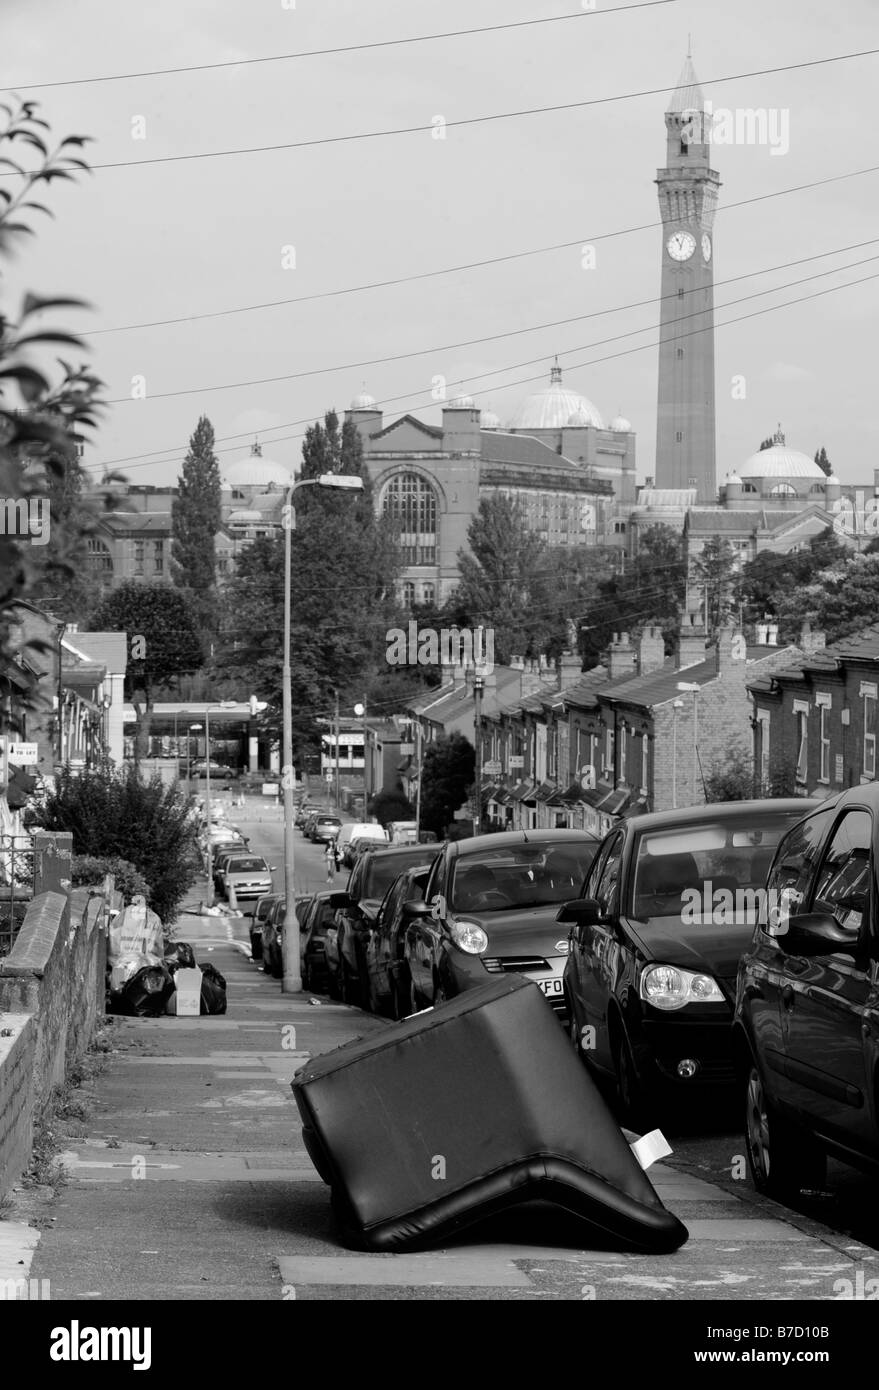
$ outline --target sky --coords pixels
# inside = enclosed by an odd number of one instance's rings
[[[248,453],[257,432],[264,456],[297,467],[305,426],[365,390],[379,400],[386,424],[406,412],[439,424],[438,379],[507,420],[524,396],[543,385],[558,353],[566,385],[587,395],[608,422],[621,411],[636,430],[639,479],[654,472],[661,233],[654,180],[665,159],[664,111],[692,37],[693,62],[714,112],[766,111],[767,139],[716,145],[712,162],[722,178],[715,234],[718,481],[781,425],[789,445],[811,455],[823,444],[842,481],[871,483],[879,460],[874,323],[879,296],[879,172],[838,179],[874,164],[879,53],[733,81],[734,76],[879,48],[876,1],[668,0],[634,9],[595,0],[282,0],[3,0],[0,16],[0,88],[38,102],[54,136],[89,135],[92,165],[118,165],[48,190],[55,220],[35,219],[36,233],[3,269],[2,305],[14,312],[24,291],[82,297],[92,305],[51,319],[86,336],[86,359],[106,383],[107,412],[84,457],[96,480],[110,467],[137,483],[172,484],[200,414],[215,426],[221,470]],[[361,45],[564,15],[574,18],[468,36],[162,75],[81,81]],[[473,117],[585,102],[580,107],[454,127]],[[333,138],[417,126],[413,133],[338,140]],[[838,181],[795,192],[782,191],[833,177]],[[408,277],[406,284],[353,288]]]

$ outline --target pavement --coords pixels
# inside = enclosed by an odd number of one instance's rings
[[[194,914],[180,917],[178,937],[192,941],[198,959],[216,964],[228,982],[228,1013],[214,1018],[114,1019],[105,1068],[83,1086],[84,1120],[67,1123],[62,1155],[67,1179],[40,1204],[37,1228],[28,1224],[28,1193],[17,1193],[0,1227],[0,1279],[30,1279],[31,1297],[51,1295],[52,1300],[367,1300],[415,1297],[437,1300],[825,1300],[859,1296],[879,1270],[879,1253],[752,1193],[744,1183],[721,1186],[675,1168],[674,1155],[648,1170],[658,1195],[689,1229],[689,1241],[673,1256],[638,1256],[583,1244],[583,1228],[551,1208],[532,1207],[486,1224],[442,1249],[420,1254],[374,1255],[348,1252],[337,1238],[327,1189],[306,1154],[289,1081],[305,1059],[390,1026],[383,1021],[319,996],[289,996],[250,959],[246,919]],[[300,873],[312,888],[323,886],[319,850],[299,854]],[[196,886],[191,903],[196,908],[205,888]]]

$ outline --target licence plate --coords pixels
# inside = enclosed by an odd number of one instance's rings
[[[537,981],[546,996],[559,996],[563,994],[563,980],[559,977]]]

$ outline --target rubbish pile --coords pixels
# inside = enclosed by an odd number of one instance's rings
[[[141,1017],[157,1017],[163,1014],[180,1015],[224,1014],[226,1010],[226,980],[212,964],[198,965],[191,945],[185,942],[165,941],[161,919],[147,907],[143,895],[136,895],[130,904],[114,917],[109,930],[106,1011],[112,1014]]]

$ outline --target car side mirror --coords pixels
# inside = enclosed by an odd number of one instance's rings
[[[601,919],[600,906],[596,900],[587,898],[580,898],[563,903],[556,916],[557,921],[581,927],[596,925]]]
[[[277,868],[278,867],[274,865],[270,865],[269,868],[271,872],[275,872]]]
[[[800,914],[787,919],[787,930],[776,937],[784,954],[806,957],[815,957],[836,953],[857,957],[861,955],[860,934],[855,935],[841,927],[831,915],[822,912]]]
[[[404,920],[409,921],[414,921],[431,915],[432,911],[432,906],[423,900],[415,899],[403,904],[401,914]]]

